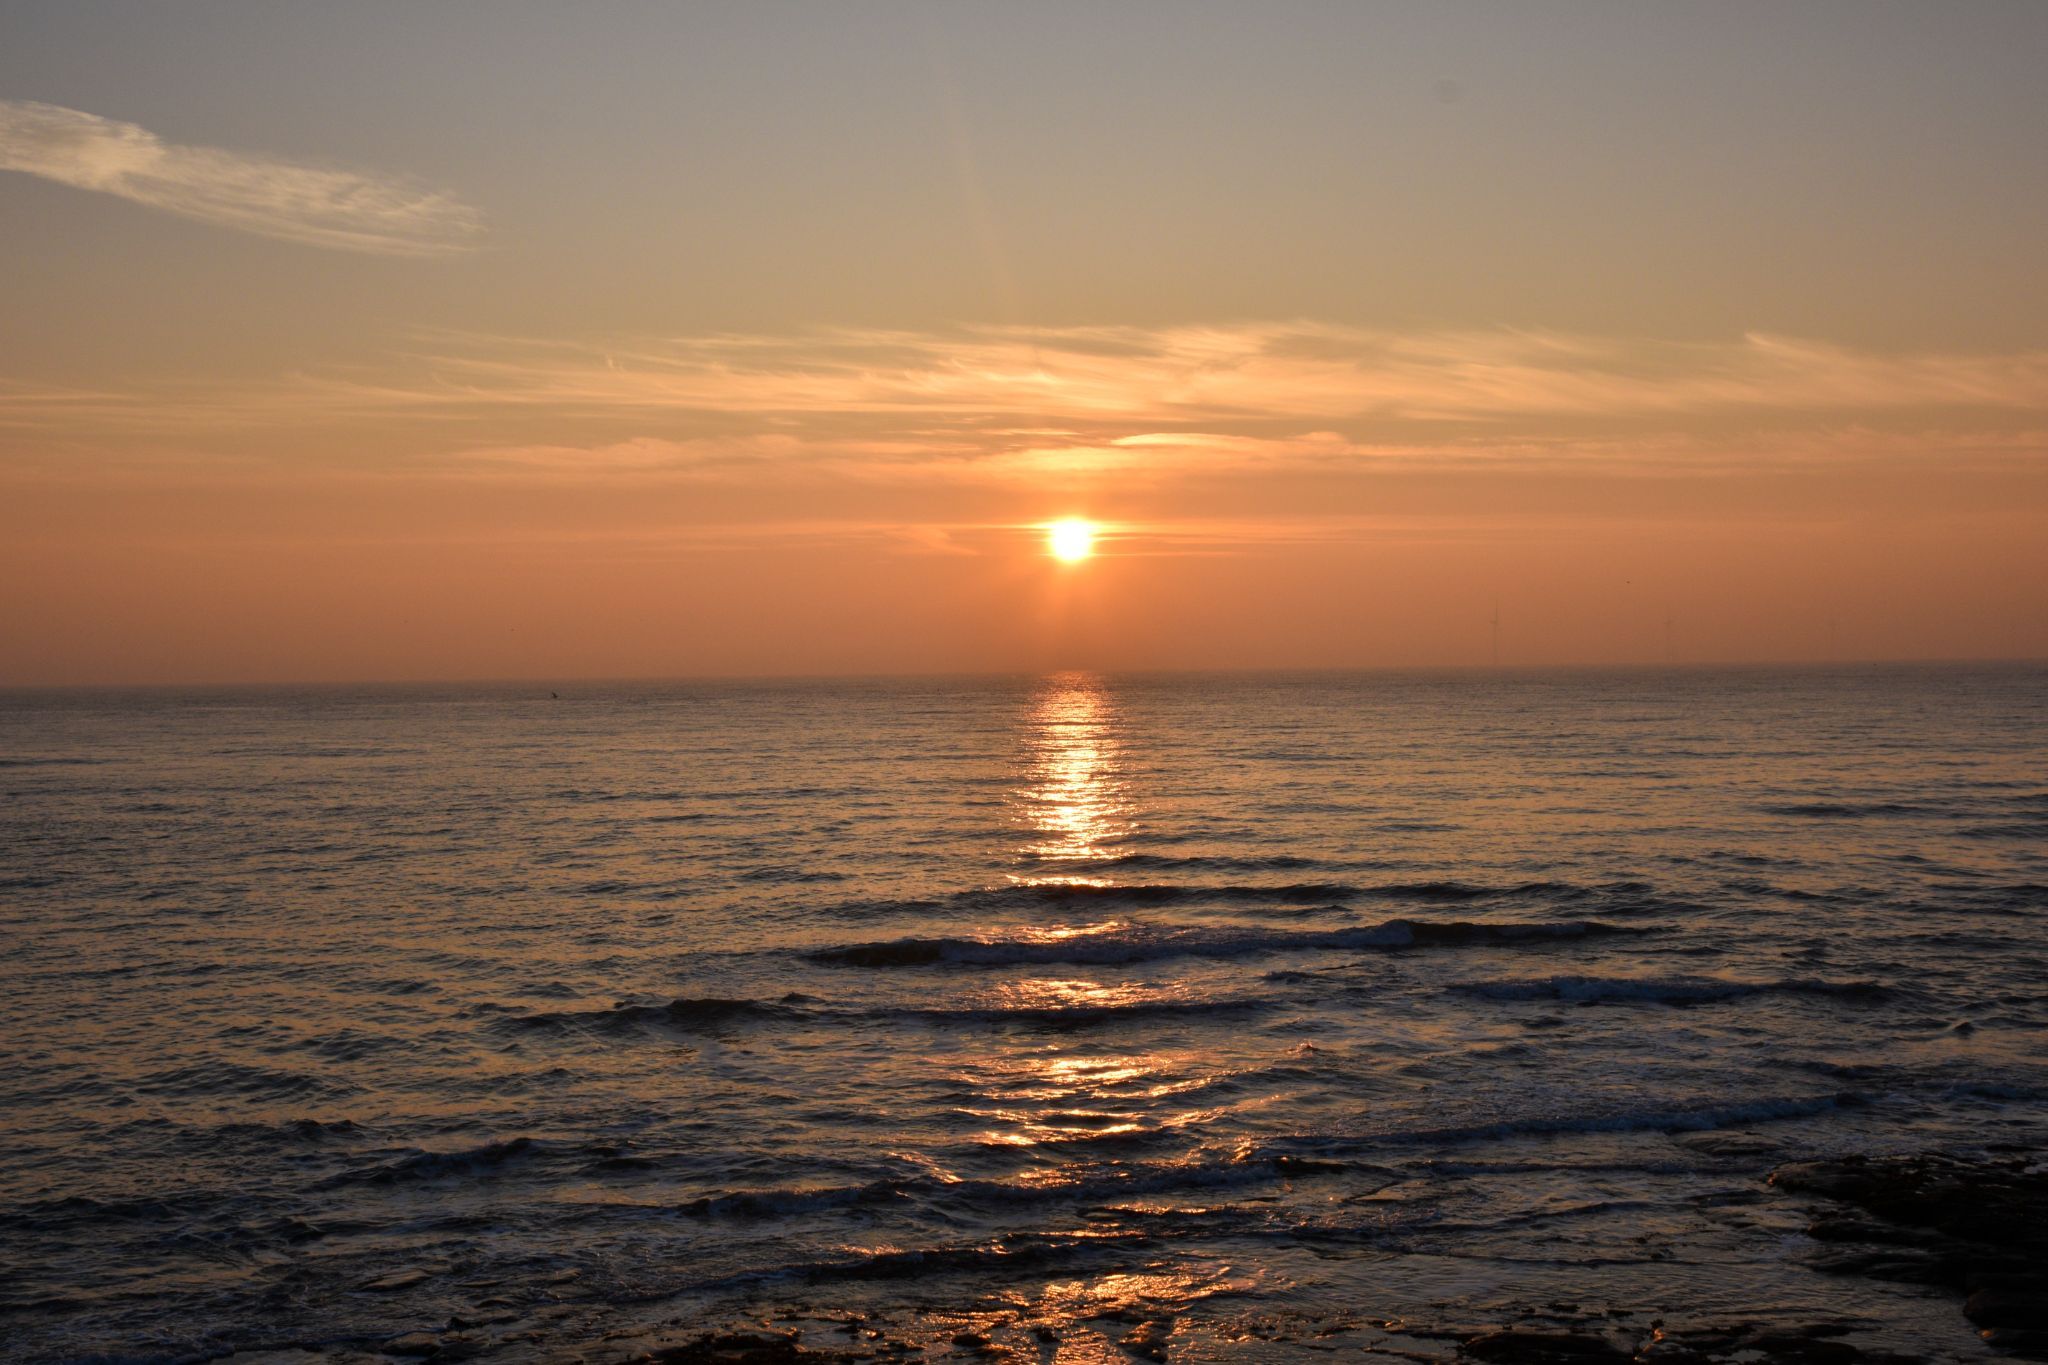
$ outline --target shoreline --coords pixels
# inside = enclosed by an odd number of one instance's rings
[[[1362,1305],[1356,1312],[1211,1312],[1199,1296],[1171,1307],[1136,1274],[1101,1278],[1132,1282],[1120,1301],[1070,1304],[1062,1313],[1053,1294],[1027,1298],[999,1289],[960,1307],[861,1308],[848,1294],[804,1296],[795,1285],[711,1312],[675,1313],[672,1299],[655,1319],[597,1330],[593,1319],[619,1311],[615,1305],[555,1301],[519,1311],[507,1300],[436,1330],[403,1332],[386,1340],[287,1345],[236,1351],[212,1358],[240,1365],[365,1365],[369,1362],[488,1360],[593,1365],[828,1365],[896,1361],[1141,1361],[1302,1358],[1339,1353],[1429,1362],[1477,1361],[1516,1365],[1698,1365],[1763,1360],[1799,1365],[1902,1365],[1927,1358],[1870,1343],[1886,1324],[1848,1318],[1807,1322],[1707,1314],[1694,1318],[1627,1307],[1563,1301],[1529,1305],[1519,1317],[1385,1317]],[[1789,1163],[1759,1178],[1762,1197],[1789,1199],[1812,1215],[1804,1261],[1820,1272],[1937,1290],[1955,1309],[1955,1358],[2048,1359],[2048,1157],[2031,1150],[1966,1157],[1937,1152]]]

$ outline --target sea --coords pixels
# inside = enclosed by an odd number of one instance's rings
[[[625,1358],[650,1342],[732,1330],[927,1359],[1324,1359],[1334,1350],[1447,1360],[1461,1334],[1499,1324],[1821,1323],[1836,1340],[1931,1361],[1989,1358],[1947,1289],[1822,1272],[1811,1203],[1766,1182],[1780,1164],[1859,1153],[2040,1151],[2048,1125],[2048,665],[1990,664],[175,689],[0,692],[0,1331],[7,1359],[158,1361],[399,1355],[518,1360]]]

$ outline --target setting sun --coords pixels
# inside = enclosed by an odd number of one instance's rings
[[[1097,528],[1092,522],[1078,518],[1067,518],[1052,523],[1048,528],[1048,545],[1053,556],[1064,562],[1076,562],[1092,555]]]
[[[0,1],[0,1019],[0,1364],[347,1351],[391,1365],[635,1359],[797,1365],[1401,1357],[1420,1362],[2048,1361],[2048,174],[2048,1],[1445,4],[1443,0],[808,4],[673,2]]]

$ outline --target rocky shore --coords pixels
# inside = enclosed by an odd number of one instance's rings
[[[594,1365],[839,1365],[844,1362],[1154,1360],[1357,1354],[1420,1361],[1529,1365],[1704,1365],[1764,1361],[1800,1365],[1905,1365],[1916,1358],[1856,1342],[1870,1323],[1647,1319],[1633,1309],[1562,1302],[1534,1306],[1519,1320],[1474,1323],[1374,1316],[1372,1312],[1237,1318],[1223,1331],[1138,1302],[1063,1315],[1023,1301],[989,1300],[959,1310],[884,1315],[785,1305],[713,1329],[689,1314],[599,1330],[595,1306],[567,1300],[506,1309],[377,1342],[308,1344],[234,1355],[236,1365],[368,1365],[372,1362],[476,1359]],[[1936,1154],[1849,1158],[1784,1165],[1767,1175],[1767,1190],[1812,1205],[1810,1265],[1825,1273],[1936,1287],[1953,1292],[1958,1305],[1957,1358],[1979,1353],[1971,1331],[1992,1351],[2019,1359],[2048,1359],[2048,1160],[2018,1152],[1970,1157]]]
[[[1930,1154],[1788,1165],[1772,1173],[1771,1184],[1788,1192],[1821,1197],[1834,1204],[1810,1225],[1807,1233],[1826,1248],[1815,1260],[1819,1268],[1832,1272],[1947,1287],[1963,1296],[1962,1311],[1988,1344],[2025,1359],[2048,1359],[2048,1161],[2034,1154],[1968,1159]]]

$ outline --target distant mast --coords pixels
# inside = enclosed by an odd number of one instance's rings
[[[1493,604],[1490,620],[1491,650],[1491,666],[1497,669],[1499,665],[1499,642],[1500,620],[1498,600],[1496,597]]]

